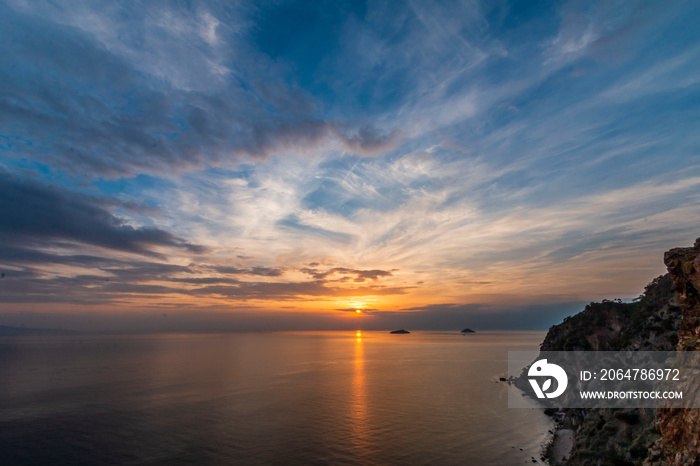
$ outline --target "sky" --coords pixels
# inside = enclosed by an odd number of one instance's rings
[[[218,2],[1,0],[0,5],[0,249],[0,324],[90,330],[144,331],[322,329],[545,329],[597,299],[635,299],[650,280],[664,272],[663,251],[691,244],[700,233],[700,7],[693,1],[636,2],[380,1],[234,1]]]

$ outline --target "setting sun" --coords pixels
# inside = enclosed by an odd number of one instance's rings
[[[360,309],[356,309],[356,313],[360,314],[361,312],[361,310]]]

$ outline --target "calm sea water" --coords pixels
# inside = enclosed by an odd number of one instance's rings
[[[507,409],[506,384],[497,380],[507,372],[507,350],[537,350],[544,332],[480,333],[469,335],[439,332],[417,332],[406,335],[390,335],[384,332],[319,332],[289,333],[50,337],[9,337],[0,339],[0,464],[436,464],[532,464],[530,457],[539,458],[546,432],[551,427],[540,409]]]

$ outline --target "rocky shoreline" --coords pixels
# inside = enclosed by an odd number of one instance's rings
[[[552,465],[565,464],[569,457],[570,457],[573,446],[574,434],[574,429],[559,427],[554,431],[552,440],[545,449],[545,459]]]

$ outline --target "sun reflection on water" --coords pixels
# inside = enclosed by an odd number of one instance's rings
[[[352,426],[354,443],[358,450],[358,456],[362,458],[370,455],[369,426],[367,408],[367,391],[365,373],[364,344],[361,331],[357,331],[354,347],[354,368],[352,386]]]

